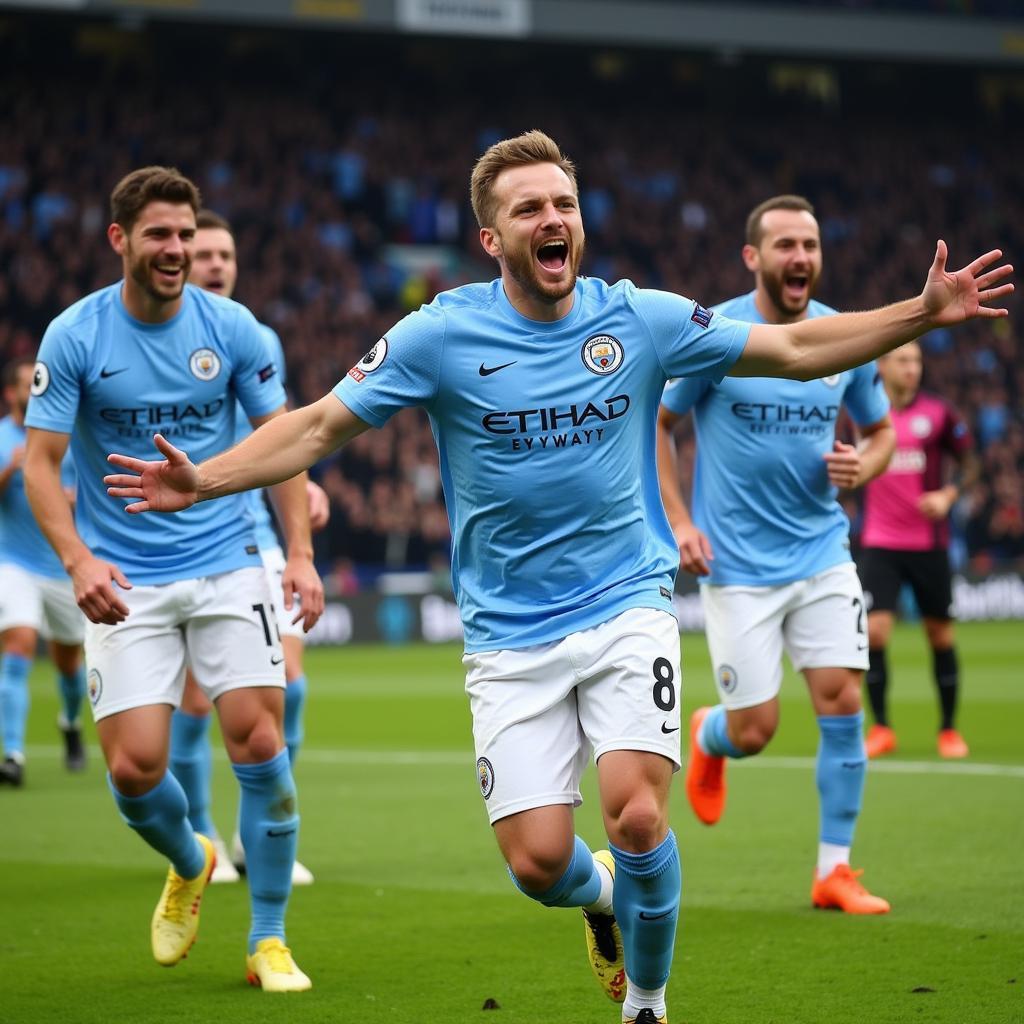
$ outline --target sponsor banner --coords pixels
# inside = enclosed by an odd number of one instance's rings
[[[463,634],[458,608],[450,594],[434,592],[400,593],[369,592],[348,598],[329,600],[322,618],[306,639],[309,646],[341,646],[354,643],[399,645],[414,642],[441,643],[462,642]],[[1007,572],[983,577],[953,576],[954,612],[957,620],[965,621],[1024,620],[1024,575]],[[672,600],[681,633],[698,633],[704,630],[704,614],[696,582],[689,577],[681,580]]]
[[[531,6],[529,0],[399,0],[396,13],[398,27],[407,31],[484,36],[525,37],[531,29]]]

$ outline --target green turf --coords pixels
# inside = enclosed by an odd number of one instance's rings
[[[301,856],[317,875],[316,886],[293,893],[288,939],[316,987],[308,994],[276,998],[246,988],[241,975],[248,907],[242,886],[215,887],[204,901],[201,939],[185,963],[166,971],[150,960],[147,923],[163,878],[161,862],[117,818],[96,754],[83,777],[63,773],[54,740],[55,697],[46,664],[35,671],[27,787],[0,791],[4,825],[0,860],[0,1024],[214,1022],[572,1024],[617,1024],[618,1010],[602,998],[584,962],[579,913],[545,910],[515,894],[503,871],[477,791],[459,654],[455,647],[361,648],[310,653],[307,741],[297,775],[303,816]],[[729,808],[714,830],[696,824],[678,786],[672,801],[684,866],[684,909],[669,997],[673,1024],[849,1024],[897,1022],[1001,1024],[1024,1021],[1024,743],[1021,623],[960,626],[965,683],[961,724],[973,754],[964,766],[941,763],[934,753],[935,703],[921,632],[900,628],[891,649],[893,714],[902,749],[871,772],[854,855],[871,888],[893,900],[894,912],[885,918],[852,918],[810,910],[808,892],[816,840],[815,727],[801,682],[787,675],[781,730],[766,755],[731,768]],[[686,712],[713,694],[702,637],[685,637]],[[222,758],[216,765],[215,807],[222,831],[229,831],[234,805],[232,776]],[[601,835],[591,772],[579,830],[596,847]],[[481,1010],[490,998],[500,1010]]]

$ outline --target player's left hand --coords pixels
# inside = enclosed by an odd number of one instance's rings
[[[1012,293],[1015,285],[1005,280],[1013,271],[1013,266],[1008,264],[989,270],[1003,255],[1001,250],[993,250],[979,257],[959,271],[951,272],[946,269],[947,249],[945,242],[940,239],[937,244],[935,257],[921,295],[925,311],[933,326],[951,326],[976,318],[994,318],[1008,316],[1008,309],[993,307],[989,304]]]
[[[310,527],[314,533],[326,527],[330,517],[330,500],[325,490],[313,481],[307,479],[306,486]]]
[[[119,454],[108,454],[108,462],[131,472],[104,476],[108,495],[114,497],[136,499],[124,509],[131,514],[149,511],[174,512],[191,507],[198,499],[199,476],[197,468],[183,451],[178,449],[159,433],[154,435],[154,444],[165,459],[157,461],[147,461]]]
[[[918,511],[928,520],[937,521],[944,519],[948,514],[955,500],[952,494],[944,489],[925,492],[919,497],[917,504]]]
[[[861,483],[862,463],[860,452],[855,446],[836,440],[834,444],[834,450],[824,455],[829,482],[834,486],[841,489],[850,489],[858,487]]]
[[[312,561],[308,556],[288,556],[282,577],[282,587],[285,610],[290,611],[298,604],[298,609],[291,622],[296,623],[302,620],[303,631],[308,633],[318,621],[324,610],[324,590],[322,582]]]

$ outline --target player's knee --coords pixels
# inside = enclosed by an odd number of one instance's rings
[[[275,757],[282,748],[283,742],[280,731],[276,723],[271,718],[260,722],[249,734],[244,745],[247,756],[251,763],[262,763],[270,760]]]
[[[559,846],[550,846],[524,847],[512,851],[508,858],[508,866],[520,888],[528,894],[544,893],[551,889],[562,878],[568,866],[571,853],[567,856],[565,851]]]
[[[149,758],[141,752],[136,753],[124,751],[120,751],[110,758],[108,768],[113,783],[117,791],[127,796],[141,796],[153,789],[160,781],[166,769],[164,764],[158,760]]]
[[[774,736],[778,722],[766,720],[753,720],[740,725],[734,737],[730,729],[730,740],[746,755],[753,755],[762,751]]]
[[[634,797],[625,804],[610,830],[610,835],[615,845],[630,852],[646,852],[656,847],[663,838],[667,830],[667,818],[666,809],[661,806],[653,794],[645,793]]]

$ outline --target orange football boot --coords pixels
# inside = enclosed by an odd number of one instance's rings
[[[819,878],[816,871],[812,887],[812,903],[815,908],[824,909],[838,909],[850,914],[881,914],[890,912],[890,904],[885,900],[869,893],[858,880],[863,870],[852,871],[848,864],[840,864],[824,879]]]
[[[946,729],[939,732],[937,742],[938,754],[945,759],[957,759],[966,758],[969,754],[968,746],[959,732],[955,729]]]
[[[865,747],[868,758],[875,758],[897,751],[897,739],[894,730],[888,726],[876,724],[870,728],[865,740]]]
[[[701,748],[698,741],[698,735],[704,719],[710,711],[711,707],[700,707],[692,714],[690,724],[690,749],[685,781],[685,790],[694,813],[705,824],[712,825],[718,822],[724,810],[726,791],[724,775],[726,758],[707,754]]]

